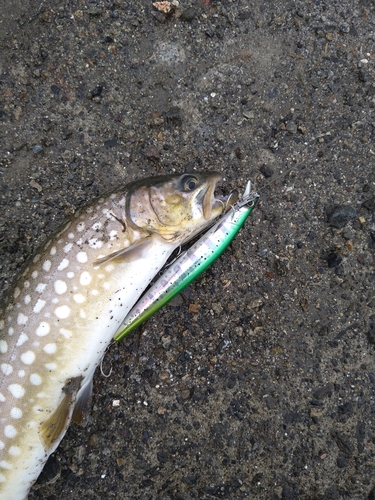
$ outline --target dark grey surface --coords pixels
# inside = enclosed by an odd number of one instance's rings
[[[141,499],[362,499],[375,498],[374,459],[375,231],[374,2],[341,0],[328,2],[198,1],[181,3],[182,18],[155,19],[150,1],[67,1],[16,3],[7,0],[2,3],[0,71],[1,120],[0,207],[0,288],[4,294],[25,258],[69,215],[99,194],[138,177],[162,172],[213,169],[224,172],[226,189],[245,186],[247,179],[255,181],[262,200],[238,237],[221,259],[186,292],[186,300],[159,313],[144,329],[109,349],[102,368],[109,378],[97,373],[87,428],[71,427],[30,499],[112,498]],[[57,471],[55,484],[45,484]]]

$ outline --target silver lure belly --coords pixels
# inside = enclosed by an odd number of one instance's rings
[[[130,261],[115,259],[94,267],[93,262],[98,258],[120,250],[130,243],[126,241],[120,219],[124,204],[123,194],[114,194],[84,212],[44,246],[43,251],[35,257],[23,274],[19,286],[14,289],[12,302],[0,316],[0,498],[10,500],[23,500],[27,495],[31,484],[36,480],[48,457],[57,447],[69,424],[76,399],[80,397],[84,386],[89,386],[95,369],[122,320],[155,275],[162,267],[176,246],[152,236],[147,251]]]

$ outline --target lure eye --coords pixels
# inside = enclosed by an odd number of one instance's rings
[[[187,177],[183,179],[183,182],[182,187],[185,192],[188,192],[192,191],[197,187],[198,183],[198,179],[195,177],[191,176],[187,176]]]

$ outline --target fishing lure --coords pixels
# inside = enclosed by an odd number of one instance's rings
[[[131,310],[115,335],[114,340],[119,341],[149,318],[177,295],[201,274],[222,254],[236,236],[258,201],[259,195],[251,191],[251,182],[249,181],[242,198],[232,205],[228,212],[224,215],[193,245],[176,260]]]

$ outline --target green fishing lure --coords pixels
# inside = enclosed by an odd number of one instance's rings
[[[177,295],[182,292],[185,288],[208,268],[225,250],[236,236],[258,201],[259,195],[251,191],[251,184],[249,180],[243,197],[231,206],[228,212],[224,215],[193,245],[176,260],[172,264],[132,309],[126,317],[114,337],[116,341],[120,340],[148,319]]]

